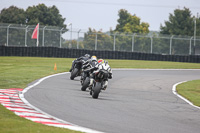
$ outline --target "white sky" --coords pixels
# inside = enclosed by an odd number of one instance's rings
[[[195,17],[198,11],[200,14],[200,0],[0,0],[0,11],[4,8],[8,8],[12,5],[19,7],[17,8],[22,8],[26,9],[30,6],[37,5],[40,3],[44,3],[47,7],[54,5],[58,8],[62,17],[66,18],[65,24],[72,23],[73,27],[74,28],[87,30],[89,27],[93,28],[97,30],[103,29],[103,31],[107,31],[111,28],[114,30],[117,24],[118,14],[119,9],[126,9],[129,13],[134,14],[139,17],[140,17],[142,22],[146,22],[150,24],[149,30],[159,31],[160,27],[160,24],[164,24],[164,21],[168,21],[169,13],[173,13],[174,10],[178,8],[183,9],[184,6],[191,9],[190,10]]]

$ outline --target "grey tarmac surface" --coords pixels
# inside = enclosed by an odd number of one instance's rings
[[[172,86],[178,82],[188,80],[200,79],[200,70],[113,70],[114,79],[110,80],[107,90],[100,93],[99,99],[94,99],[89,95],[89,91],[85,92],[81,91],[81,87],[79,79],[81,77],[75,78],[75,81],[70,80],[70,74],[64,74],[46,79],[38,85],[30,89],[25,95],[26,100],[31,104],[43,111],[58,118],[80,126],[108,133],[200,133],[200,110],[193,107],[172,93]]]

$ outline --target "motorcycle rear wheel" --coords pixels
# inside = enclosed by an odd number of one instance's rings
[[[75,80],[74,79],[76,76],[78,72],[78,69],[76,68],[73,69],[75,70],[72,70],[70,78],[71,80]]]
[[[90,81],[89,77],[85,77],[87,78],[83,81],[83,84],[81,88],[82,91],[86,91],[86,90],[89,85]]]
[[[101,83],[96,82],[96,84],[93,89],[92,92],[93,90],[92,94],[92,97],[95,99],[97,99],[101,90]]]

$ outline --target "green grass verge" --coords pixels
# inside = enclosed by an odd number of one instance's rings
[[[194,81],[189,81],[181,84],[176,87],[178,88],[176,88],[178,93],[190,101],[195,105],[199,106],[200,108],[200,80],[192,80]]]
[[[61,72],[68,71],[72,62],[72,59],[60,58],[45,58],[25,57],[0,57],[0,88],[24,88],[28,85],[27,84],[39,78],[49,75]],[[57,67],[57,71],[54,71],[54,66],[56,62]]]
[[[17,88],[24,88],[30,83],[35,80],[52,74],[69,71],[73,60],[72,58],[48,58],[28,57],[0,57],[0,89]],[[12,112],[8,110],[1,105],[0,106],[0,131],[4,133],[10,133],[8,132],[17,133],[33,133],[37,132],[48,133],[54,132],[59,133],[65,132],[74,133],[75,131],[47,126],[40,124],[32,122],[23,118],[17,116]],[[151,61],[129,60],[108,60],[111,67],[114,68],[137,68],[144,69],[148,68],[153,69],[200,69],[200,64],[196,63],[185,63],[171,62]],[[54,71],[54,66],[56,62],[57,67],[57,71]]]

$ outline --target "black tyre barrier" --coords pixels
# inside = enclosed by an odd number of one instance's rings
[[[105,50],[97,51],[93,50],[77,49],[62,48],[52,47],[25,47],[7,46],[0,46],[0,56],[22,56],[41,57],[50,57],[69,58],[76,58],[86,54],[94,55],[98,57],[98,58],[109,59],[118,59],[137,60],[143,60],[162,61],[168,61],[179,62],[183,62],[200,63],[200,55],[167,55],[155,54],[145,53],[135,52],[115,51],[109,51]]]

